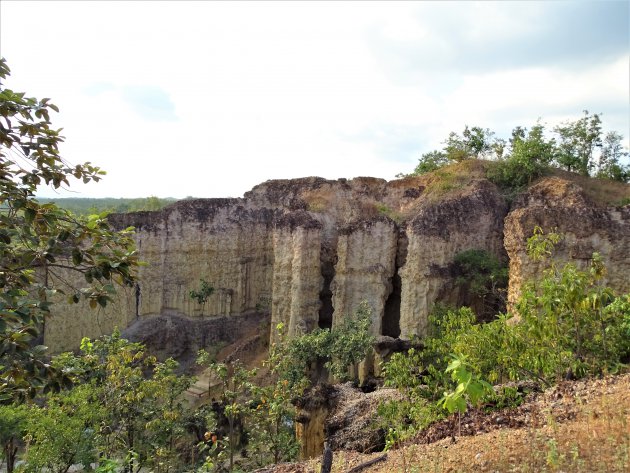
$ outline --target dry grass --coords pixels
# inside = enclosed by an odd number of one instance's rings
[[[558,169],[554,169],[551,174],[552,175],[568,180],[580,186],[591,200],[598,205],[603,206],[611,206],[622,205],[623,202],[627,203],[630,198],[630,184],[604,179],[600,179],[588,177]]]
[[[420,176],[421,181],[425,188],[424,196],[429,201],[433,201],[438,200],[448,195],[456,194],[460,191],[470,187],[474,181],[485,178],[487,173],[487,168],[493,164],[489,161],[477,160],[466,160],[461,162],[446,166],[427,174]]]
[[[420,177],[426,187],[425,195],[429,198],[435,200],[451,193],[469,187],[474,180],[486,178],[488,169],[496,164],[496,162],[472,159],[444,167]],[[551,169],[549,176],[555,176],[573,182],[582,188],[590,200],[601,207],[623,205],[630,202],[630,184],[584,176],[558,169]]]
[[[543,416],[531,416],[544,421],[532,421],[526,428],[498,430],[470,437],[460,437],[454,444],[449,438],[427,445],[411,445],[389,452],[387,460],[362,471],[375,473],[474,472],[512,472],[527,473],[550,472],[581,473],[624,473],[630,471],[630,376],[626,375],[609,382],[600,380],[570,399],[556,399],[550,396],[538,405]],[[363,455],[353,452],[335,452],[333,473],[341,473],[380,454]],[[312,460],[301,465],[302,471],[319,472],[319,461]],[[572,413],[569,420],[561,422],[556,419],[564,417],[568,412]]]

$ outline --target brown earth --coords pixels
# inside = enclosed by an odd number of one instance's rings
[[[462,416],[462,435],[452,439],[453,426],[458,424],[454,418],[434,425],[401,447],[386,453],[388,458],[360,471],[376,473],[447,472],[541,472],[545,471],[572,472],[630,472],[630,374],[600,379],[562,383],[539,394],[531,395],[529,400],[517,408],[487,413],[477,410]],[[335,451],[332,473],[347,472],[361,464],[383,455],[379,452],[367,455],[348,451]],[[319,460],[312,460],[296,464],[277,466],[264,471],[277,473],[300,472],[319,473]]]

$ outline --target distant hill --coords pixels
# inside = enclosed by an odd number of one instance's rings
[[[42,203],[54,202],[60,207],[68,210],[78,215],[86,215],[105,212],[120,213],[149,210],[159,210],[168,205],[177,201],[175,198],[160,198],[152,196],[144,198],[42,198],[37,199]]]

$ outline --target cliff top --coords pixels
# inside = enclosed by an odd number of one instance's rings
[[[482,160],[466,160],[420,176],[409,176],[389,181],[371,177],[331,180],[313,176],[293,179],[269,180],[254,187],[241,198],[209,199],[190,199],[176,202],[159,211],[111,215],[111,221],[117,226],[133,226],[147,229],[174,217],[188,221],[207,222],[215,219],[220,214],[225,214],[227,219],[249,219],[283,225],[298,226],[302,225],[317,226],[317,221],[327,217],[345,225],[385,217],[398,222],[423,222],[430,213],[440,208],[446,209],[455,205],[479,205],[471,201],[479,202],[483,205],[507,205],[507,201],[500,190],[488,180],[487,174],[496,163]],[[583,207],[605,207],[625,205],[630,201],[630,184],[587,177],[554,168],[548,175],[534,181],[527,192],[516,197],[511,205],[518,207],[528,199],[538,199]]]

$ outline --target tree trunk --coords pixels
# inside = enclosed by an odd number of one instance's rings
[[[7,463],[7,473],[13,473],[14,471],[15,463],[17,459],[17,455],[18,447],[14,445],[14,438],[12,437],[9,441],[4,447],[5,455]]]

